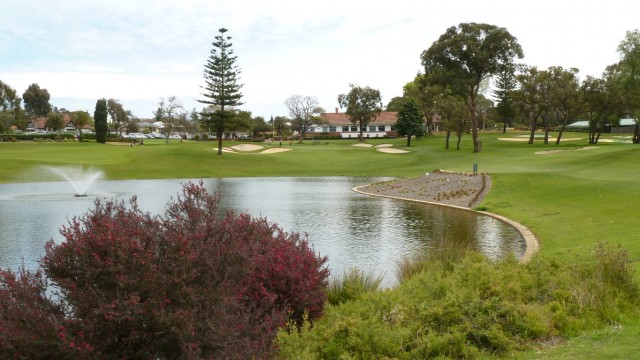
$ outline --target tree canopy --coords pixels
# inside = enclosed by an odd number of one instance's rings
[[[293,95],[285,100],[284,104],[288,108],[291,119],[291,126],[293,131],[298,131],[301,143],[303,141],[307,132],[313,127],[323,123],[323,119],[319,116],[324,110],[319,104],[317,98],[311,96]]]
[[[421,135],[424,131],[423,125],[424,123],[424,116],[420,110],[416,100],[412,98],[407,98],[398,113],[397,120],[395,124],[395,128],[400,136],[407,136],[407,146],[411,146],[411,137]]]
[[[351,122],[359,127],[359,137],[360,141],[364,141],[363,136],[363,132],[369,123],[373,122],[382,110],[382,104],[380,91],[369,87],[362,87],[350,84],[350,91],[346,94],[340,94],[338,97],[338,102],[341,107],[346,108],[345,112],[348,116]]]
[[[44,117],[48,115],[52,110],[52,106],[49,102],[50,98],[50,94],[46,89],[42,88],[36,83],[29,86],[22,96],[26,113],[32,117]]]
[[[482,84],[486,80],[497,73],[506,66],[513,63],[516,58],[523,58],[523,52],[516,38],[505,29],[493,25],[478,23],[463,23],[456,27],[451,27],[421,55],[423,65],[425,70],[425,74],[431,83],[443,85],[450,89],[452,93],[463,98],[469,110],[471,119],[474,145],[474,152],[481,152],[481,143],[478,138],[478,125],[476,109],[476,100]]]
[[[204,75],[205,81],[204,92],[202,93],[203,99],[198,100],[200,103],[207,104],[210,110],[202,113],[202,121],[205,127],[213,128],[215,130],[218,142],[218,155],[222,155],[222,140],[224,132],[230,125],[236,115],[236,108],[244,103],[241,100],[243,95],[240,91],[242,85],[238,83],[240,71],[235,64],[237,59],[232,49],[231,37],[224,35],[228,30],[224,28],[219,28],[219,35],[215,37],[216,41],[212,43],[213,47],[209,57],[205,65]]]

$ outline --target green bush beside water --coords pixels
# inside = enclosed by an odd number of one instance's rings
[[[426,260],[422,271],[407,278],[396,288],[382,291],[372,291],[336,306],[329,305],[323,318],[311,324],[307,323],[301,330],[281,331],[278,337],[280,357],[286,359],[378,359],[475,358],[493,355],[503,356],[534,348],[545,343],[554,343],[580,334],[584,331],[618,323],[631,311],[636,311],[640,302],[640,293],[625,249],[598,244],[589,260],[572,261],[538,256],[525,266],[512,259],[492,263],[480,254],[468,254],[453,263],[450,259],[435,258]]]

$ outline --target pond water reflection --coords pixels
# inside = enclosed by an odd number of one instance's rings
[[[233,208],[237,212],[247,212],[256,217],[266,217],[268,221],[276,223],[286,231],[294,231],[307,234],[316,251],[329,257],[329,267],[335,276],[352,267],[385,275],[383,286],[394,284],[395,261],[413,252],[442,246],[443,242],[451,241],[462,242],[494,259],[510,254],[520,257],[524,254],[526,246],[522,237],[514,228],[489,216],[438,206],[368,196],[352,192],[353,187],[384,180],[389,178],[339,177],[305,178],[288,177],[284,178],[243,178],[203,179],[204,184],[210,192],[219,191],[222,196],[222,208]],[[201,180],[167,180],[97,181],[88,192],[88,198],[76,198],[64,182],[33,183],[0,185],[0,267],[16,269],[24,262],[27,268],[33,269],[44,252],[44,243],[52,238],[60,242],[59,228],[73,216],[81,215],[91,208],[96,197],[112,198],[127,201],[135,193],[141,209],[155,213],[162,213],[168,200],[177,196],[184,182]]]

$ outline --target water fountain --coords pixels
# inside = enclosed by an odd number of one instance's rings
[[[86,170],[81,167],[64,167],[44,166],[43,168],[50,173],[55,175],[67,181],[73,188],[75,192],[74,197],[87,197],[87,191],[94,182],[103,176],[103,172],[92,168]]]

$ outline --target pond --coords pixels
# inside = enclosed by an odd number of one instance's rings
[[[384,275],[383,286],[392,286],[395,282],[396,260],[415,252],[436,248],[449,241],[461,242],[493,259],[512,254],[519,258],[525,253],[526,246],[521,234],[509,225],[486,215],[446,207],[367,196],[352,191],[353,187],[390,179],[358,177],[326,177],[316,178],[283,177],[279,178],[241,178],[203,179],[204,186],[211,192],[219,191],[222,196],[221,206],[248,213],[255,217],[263,217],[287,231],[306,233],[315,250],[329,258],[328,265],[333,276],[353,267]],[[44,243],[50,239],[63,240],[58,229],[74,216],[84,214],[91,208],[96,197],[110,198],[127,201],[135,194],[141,209],[153,213],[162,213],[168,200],[177,197],[186,181],[197,182],[201,180],[180,179],[176,180],[160,180],[96,181],[89,189],[86,197],[74,197],[73,189],[65,182],[43,182],[0,185],[0,267],[16,270],[22,263],[31,270],[37,268],[39,259],[44,253]]]

